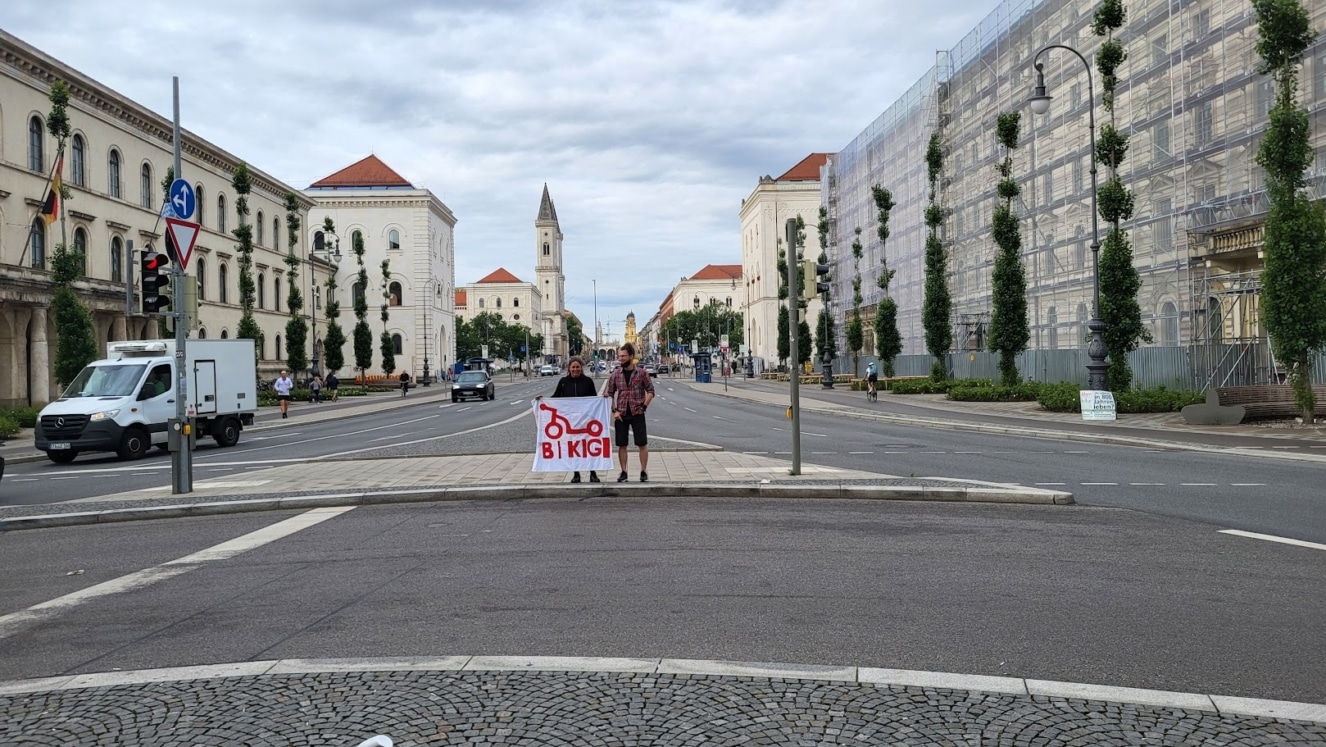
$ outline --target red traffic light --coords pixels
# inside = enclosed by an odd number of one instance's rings
[[[148,270],[159,270],[168,263],[167,259],[164,255],[158,254],[148,254],[144,260],[144,268]]]

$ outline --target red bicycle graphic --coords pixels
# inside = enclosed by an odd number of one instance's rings
[[[575,435],[586,434],[592,437],[599,437],[603,432],[603,424],[597,420],[591,420],[584,428],[578,429],[571,427],[570,421],[556,409],[540,401],[539,408],[551,413],[550,420],[544,429],[547,437],[553,440],[559,439],[565,434]]]

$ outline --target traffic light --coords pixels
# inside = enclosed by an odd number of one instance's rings
[[[828,293],[830,289],[829,277],[831,265],[818,263],[812,260],[805,260],[803,267],[804,297],[808,299],[821,294]]]
[[[162,292],[162,288],[171,282],[167,273],[170,265],[170,259],[164,254],[153,251],[145,251],[142,256],[140,266],[140,288],[142,296],[142,305],[143,313],[147,314],[160,312],[170,306],[170,298]]]

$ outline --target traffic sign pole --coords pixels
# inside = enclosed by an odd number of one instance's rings
[[[177,441],[178,447],[172,454],[172,494],[192,493],[192,472],[191,433],[192,425],[188,419],[188,386],[186,346],[186,336],[187,313],[183,302],[186,277],[184,273],[184,261],[173,262],[174,292],[175,297],[172,311],[175,321],[175,366],[177,378],[175,396],[175,422],[172,426],[180,429],[180,437]],[[179,77],[173,76],[173,172],[176,180],[182,180]],[[191,215],[182,215],[186,220]]]

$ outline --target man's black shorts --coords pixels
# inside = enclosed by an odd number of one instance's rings
[[[291,395],[286,394],[288,395],[278,395],[278,401],[290,401],[291,399]]]
[[[632,415],[623,415],[614,422],[615,432],[615,445],[619,448],[626,448],[628,444],[628,428],[634,435],[634,442],[637,447],[647,446],[647,430],[644,414],[634,414]]]

